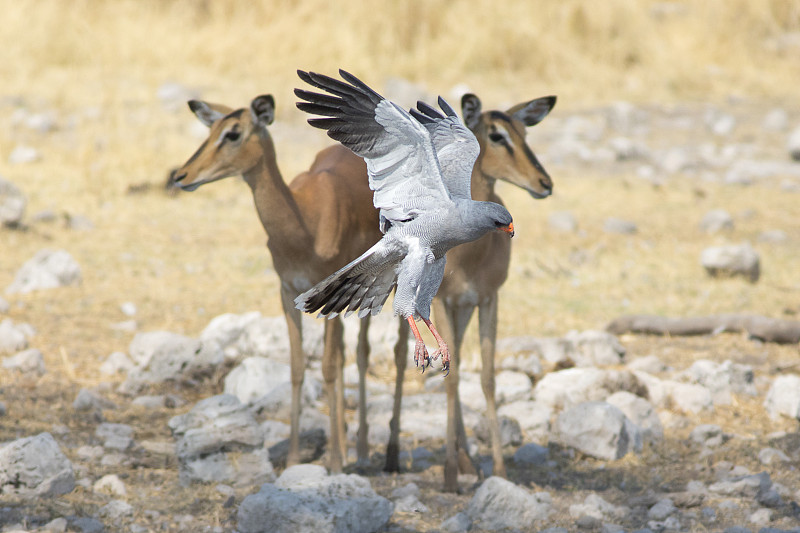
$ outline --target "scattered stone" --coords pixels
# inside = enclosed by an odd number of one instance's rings
[[[459,512],[442,522],[440,526],[440,530],[446,533],[464,533],[468,531],[472,528],[472,521],[469,516],[469,515],[463,512]]]
[[[290,428],[289,424],[273,420],[266,420],[260,425],[264,441],[264,446],[270,446],[276,443],[289,438],[290,432]]]
[[[7,413],[7,409],[6,404],[0,401],[0,417],[2,417],[6,415]]]
[[[53,250],[43,249],[36,253],[34,257],[23,264],[16,274],[14,280],[6,289],[6,294],[27,293],[42,290],[81,284],[81,268],[68,252],[61,250]]]
[[[0,297],[0,313],[7,313],[10,309],[10,305],[1,295]]]
[[[8,163],[12,165],[26,164],[35,162],[41,160],[42,157],[40,152],[36,148],[25,145],[16,145],[8,157]]]
[[[549,459],[549,450],[548,448],[535,443],[528,443],[517,449],[513,456],[514,462],[519,466],[525,467],[536,466],[542,466],[546,465]]]
[[[19,352],[13,356],[4,358],[2,364],[3,368],[11,370],[16,370],[24,374],[32,374],[40,376],[46,373],[44,358],[41,352],[38,349],[32,348]]]
[[[0,178],[0,225],[13,228],[16,228],[22,225],[22,221],[27,203],[26,198],[20,189],[13,183],[1,177]]]
[[[592,366],[617,365],[624,361],[626,351],[616,336],[603,331],[587,330],[581,332],[573,331],[568,332],[564,339],[574,347],[571,356],[577,367]]]
[[[603,228],[606,233],[629,235],[635,234],[638,230],[637,225],[633,222],[613,217],[609,217],[604,222]]]
[[[99,370],[103,375],[114,375],[120,373],[128,373],[135,365],[124,352],[113,352],[108,357],[105,362],[100,365]]]
[[[120,500],[112,500],[98,510],[98,516],[114,522],[124,519],[130,519],[133,517],[134,509],[131,505],[124,501]]]
[[[650,394],[650,398],[659,397],[663,399],[661,405],[666,406],[672,406],[686,413],[696,414],[702,411],[709,411],[713,410],[713,399],[711,391],[707,388],[701,385],[665,380],[660,383],[665,392]],[[652,392],[651,383],[648,383],[648,390]]]
[[[64,224],[66,228],[75,231],[90,231],[95,229],[94,223],[87,217],[83,215],[66,213],[64,215]]]
[[[569,513],[571,517],[580,519],[582,517],[586,516],[594,518],[600,521],[611,519],[625,519],[630,513],[630,508],[623,506],[616,506],[608,502],[594,492],[587,496],[582,504],[574,504],[569,506]]]
[[[706,213],[700,222],[699,227],[702,232],[710,234],[714,234],[724,231],[730,231],[734,229],[734,223],[733,219],[729,213],[723,209],[716,209]]]
[[[648,389],[648,382],[639,379],[638,374],[625,370],[607,370],[594,367],[570,368],[548,373],[535,384],[533,394],[534,400],[544,404],[556,410],[569,408],[587,401],[603,401],[611,394],[620,390],[626,390],[635,393],[641,392],[643,397]],[[646,374],[640,374],[651,380],[661,381]]]
[[[701,263],[711,277],[730,276],[743,276],[753,283],[757,282],[760,276],[760,261],[759,254],[747,243],[737,245],[730,245],[705,248],[701,255]]]
[[[756,239],[758,242],[769,243],[781,243],[786,242],[788,238],[786,232],[782,230],[778,229],[772,230],[766,230],[759,233]]]
[[[132,447],[134,442],[132,437],[134,432],[132,427],[126,424],[112,423],[102,423],[96,429],[95,434],[99,439],[103,440],[103,448],[111,450],[124,451]]]
[[[148,384],[155,384],[170,380],[195,379],[211,374],[223,360],[224,356],[219,346],[212,344],[204,344],[199,340],[166,331],[139,333],[131,341],[128,351],[136,366],[129,371],[127,379],[120,387],[120,393],[135,394]]]
[[[781,415],[793,418],[800,418],[800,376],[792,374],[787,374],[776,377],[767,393],[764,403],[764,407],[768,415],[773,419],[778,419]]]
[[[273,389],[285,383],[291,383],[290,366],[262,357],[247,357],[239,365],[229,372],[224,381],[224,393],[234,395],[243,403],[250,403],[262,396],[269,394]]]
[[[561,413],[558,417],[556,423],[556,431],[560,439],[565,445],[573,447],[585,454],[593,457],[610,460],[616,460],[631,452],[640,453],[642,449],[642,434],[640,429],[634,424],[616,407],[605,402],[584,402]]]
[[[784,463],[792,461],[783,451],[774,448],[768,447],[760,450],[758,456],[760,462],[765,465],[769,465],[775,463]]]
[[[263,449],[263,436],[259,426],[252,414],[235,396],[224,394],[201,400],[188,413],[171,418],[168,425],[176,438],[176,452],[179,462],[179,476],[182,483],[197,481],[208,482],[235,482],[238,486],[264,482],[273,478],[273,468],[267,451]]]
[[[770,522],[772,519],[773,510],[765,508],[761,508],[752,513],[748,518],[748,521],[758,526],[764,526]]]
[[[42,433],[35,436],[11,441],[0,448],[0,494],[15,494],[26,498],[53,497],[71,492],[75,485],[75,479],[71,463],[61,451],[60,447],[49,433]]]
[[[95,482],[93,486],[93,491],[97,492],[110,494],[114,496],[124,497],[128,494],[125,486],[121,479],[114,474],[104,476]]]
[[[543,374],[543,368],[539,356],[530,352],[529,354],[521,354],[507,357],[499,361],[499,368],[524,373],[531,379],[535,379],[539,377]]]
[[[286,469],[274,484],[264,483],[258,493],[247,496],[240,505],[237,518],[237,529],[242,533],[348,532],[365,533],[379,531],[389,522],[393,511],[392,503],[374,492],[368,480],[357,475],[342,474],[329,476],[323,467],[315,465],[297,465]]]
[[[795,161],[800,161],[800,126],[791,132],[787,140],[787,150],[791,158]]]
[[[526,440],[547,444],[550,432],[550,421],[553,414],[553,410],[550,406],[540,402],[532,401],[522,401],[506,404],[498,408],[498,416],[511,418],[517,421],[525,439]]]
[[[736,125],[736,119],[731,115],[723,113],[710,119],[708,124],[712,132],[716,135],[726,137],[731,134]]]
[[[550,228],[557,231],[567,233],[575,233],[578,228],[578,224],[576,218],[571,212],[565,211],[557,211],[559,212],[554,212],[549,215],[547,220]]]
[[[423,513],[429,511],[428,507],[423,504],[420,500],[421,494],[419,487],[413,482],[397,488],[392,491],[391,497],[394,504],[394,511],[404,513]]]
[[[47,523],[42,526],[41,531],[53,533],[64,533],[67,529],[68,522],[65,518],[59,517]]]
[[[573,359],[575,349],[572,343],[563,338],[540,338],[528,336],[514,337],[500,339],[497,344],[497,351],[514,354],[518,360],[531,356],[537,356],[551,366],[564,368],[576,365]],[[529,371],[522,368],[517,369],[531,375]],[[540,373],[532,376],[537,378]]]
[[[12,319],[6,318],[0,322],[0,353],[6,354],[19,352],[28,348],[28,342],[29,338],[35,335],[35,331],[31,325],[24,323],[20,323],[16,324]]]
[[[73,403],[73,408],[77,411],[102,410],[105,409],[116,409],[116,405],[112,402],[103,398],[97,394],[87,389],[81,388]]]
[[[768,494],[772,485],[769,474],[763,472],[759,474],[751,475],[738,476],[711,484],[707,489],[713,493],[728,496],[733,496],[753,498],[761,494]]]
[[[508,529],[531,529],[536,521],[546,520],[552,510],[552,503],[549,493],[531,493],[526,489],[504,479],[495,476],[486,479],[476,491],[467,508],[467,514],[478,529],[493,531]]]
[[[752,367],[748,365],[736,364],[729,360],[719,363],[708,360],[699,360],[694,362],[690,368],[681,373],[679,377],[693,383],[699,384],[709,389],[712,394],[714,405],[729,405],[733,402],[732,393],[755,396],[757,392],[754,382],[754,373]]]
[[[762,121],[762,128],[769,131],[783,131],[788,127],[789,119],[787,112],[784,110],[779,108],[775,108],[766,113]]]
[[[677,509],[670,498],[666,498],[660,500],[648,510],[647,515],[649,519],[661,521],[665,519],[677,511]]]
[[[498,416],[498,422],[500,433],[500,438],[501,446],[519,446],[522,442],[522,434],[519,422],[515,419],[503,416]],[[481,417],[479,424],[474,428],[475,436],[481,441],[488,444],[491,442],[488,421]]]
[[[106,529],[102,522],[94,518],[70,516],[72,517],[67,517],[69,527],[75,530],[80,531],[83,533],[105,533]]]
[[[504,370],[498,373],[495,378],[496,395],[497,403],[501,404],[530,399],[532,388],[531,379],[525,373]]]
[[[618,391],[607,398],[606,402],[620,409],[630,421],[640,428],[644,441],[649,442],[655,442],[660,441],[663,437],[663,427],[655,408],[650,402],[641,397],[626,391]]]
[[[722,444],[726,440],[726,436],[720,426],[713,424],[702,424],[695,427],[690,434],[690,439],[696,443],[710,448],[718,446]]]

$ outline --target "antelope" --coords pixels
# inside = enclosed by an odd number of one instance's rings
[[[250,107],[234,110],[226,106],[193,100],[188,103],[191,110],[209,129],[209,137],[173,176],[175,186],[188,191],[227,177],[241,174],[252,191],[256,209],[268,238],[267,245],[280,281],[280,294],[290,338],[292,395],[288,465],[299,463],[299,422],[301,410],[301,393],[306,360],[302,347],[301,312],[295,308],[295,298],[366,250],[380,239],[378,212],[373,206],[365,162],[341,145],[330,146],[318,153],[309,170],[300,174],[288,185],[284,182],[277,164],[274,145],[267,128],[274,120],[274,98],[270,95],[261,95],[252,100]],[[337,318],[325,321],[322,367],[326,394],[330,406],[331,442],[328,459],[330,470],[339,472],[346,457],[342,368],[344,353],[342,321]],[[359,372],[359,426],[357,438],[358,463],[363,465],[368,457],[365,380],[369,350],[368,338],[369,316],[361,320],[357,349],[357,361]],[[399,336],[395,351],[397,369],[395,406],[390,426],[392,435],[387,452],[387,469],[397,470],[401,391],[407,356],[408,324],[400,319]]]
[[[473,312],[477,307],[482,366],[481,382],[487,405],[486,412],[490,430],[494,475],[506,477],[501,445],[495,398],[495,368],[494,361],[498,314],[498,291],[507,278],[511,252],[510,239],[495,232],[491,232],[477,241],[459,246],[448,252],[444,280],[433,303],[434,314],[439,322],[441,334],[450,347],[452,359],[456,362],[445,382],[448,408],[447,422],[444,489],[451,492],[456,490],[459,459],[463,461],[466,439],[458,393],[460,352],[464,334]],[[494,192],[495,181],[502,180],[520,187],[536,199],[547,198],[552,192],[552,181],[525,141],[525,128],[536,125],[547,116],[556,103],[556,96],[547,96],[516,105],[505,111],[481,111],[481,100],[472,93],[462,96],[462,115],[465,123],[477,137],[481,150],[473,169],[471,187],[473,199],[503,204],[501,198]]]

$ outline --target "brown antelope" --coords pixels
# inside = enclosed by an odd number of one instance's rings
[[[301,408],[301,392],[306,360],[302,348],[301,312],[294,307],[295,298],[369,248],[380,239],[378,212],[373,206],[364,161],[339,144],[319,152],[308,171],[300,174],[287,186],[278,169],[273,142],[267,128],[274,119],[274,101],[271,95],[263,95],[254,99],[248,109],[233,110],[225,106],[193,100],[188,105],[202,123],[210,127],[209,137],[173,176],[174,185],[190,191],[210,182],[241,174],[252,191],[257,212],[268,237],[267,245],[281,283],[280,293],[290,336],[292,396],[290,446],[287,465],[296,464],[299,459],[299,420]],[[343,325],[339,318],[325,321],[323,364],[322,368],[331,419],[331,444],[329,448],[329,467],[334,471],[341,471],[346,454],[342,373],[343,349]],[[357,348],[360,404],[357,450],[359,463],[366,462],[368,456],[365,391],[365,379],[369,349],[367,334],[369,317],[362,319]],[[401,391],[407,355],[408,325],[400,319],[400,334],[395,350],[397,369],[396,390]],[[397,448],[395,444],[393,463],[391,442],[397,442],[399,430],[399,392],[391,425],[392,437],[387,455],[387,468],[397,469]]]
[[[486,412],[490,430],[495,475],[506,477],[495,400],[495,368],[494,364],[499,288],[506,281],[510,260],[510,238],[491,232],[477,241],[457,247],[448,252],[444,280],[433,303],[434,312],[455,363],[451,368],[450,376],[445,380],[448,406],[445,471],[445,491],[456,491],[459,456],[459,449],[464,450],[466,440],[458,394],[460,351],[466,328],[474,310],[478,308],[479,330],[482,365],[481,382],[487,405]],[[471,187],[473,199],[503,203],[493,189],[497,179],[522,187],[537,199],[545,198],[553,192],[551,179],[527,144],[525,138],[525,127],[537,124],[547,116],[557,101],[555,96],[543,97],[517,105],[504,112],[494,111],[481,112],[481,102],[477,96],[468,93],[462,97],[462,113],[464,121],[477,137],[481,150],[473,169]]]

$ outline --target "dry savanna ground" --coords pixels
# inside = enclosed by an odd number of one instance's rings
[[[551,93],[560,97],[553,114],[530,134],[532,148],[556,138],[567,117],[590,114],[617,101],[702,115],[709,105],[735,115],[742,125],[733,142],[756,145],[775,158],[785,158],[785,134],[767,134],[756,127],[769,109],[784,108],[792,124],[800,124],[796,94],[800,71],[800,3],[788,0],[547,2],[496,2],[487,0],[387,2],[236,2],[205,0],[77,2],[2,0],[4,60],[0,64],[0,174],[23,190],[29,201],[24,229],[0,229],[0,287],[8,287],[20,266],[42,248],[66,249],[82,267],[82,285],[5,297],[11,305],[6,316],[37,329],[31,344],[43,352],[48,371],[42,378],[24,378],[0,368],[0,398],[9,411],[0,421],[0,443],[65,426],[70,430],[59,439],[69,457],[97,425],[70,407],[80,387],[95,387],[124,407],[113,380],[98,374],[98,366],[112,351],[125,351],[134,333],[115,327],[126,318],[119,305],[134,302],[138,331],[166,330],[196,336],[215,315],[259,310],[264,315],[280,315],[278,285],[248,188],[238,179],[224,180],[190,194],[166,195],[161,188],[169,170],[182,163],[202,141],[202,129],[182,102],[192,96],[239,107],[263,92],[275,95],[278,115],[272,129],[284,178],[296,176],[329,141],[294,108],[297,67],[330,73],[343,66],[381,91],[405,79],[428,93],[451,97],[465,87],[481,96],[486,107],[501,107]],[[501,295],[499,336],[562,336],[570,330],[599,329],[623,313],[683,316],[745,311],[786,319],[800,313],[800,197],[770,179],[743,188],[684,172],[659,180],[642,180],[635,166],[549,159],[539,156],[555,181],[555,196],[540,202],[507,185],[498,188],[515,218],[512,271]],[[179,487],[174,459],[144,456],[129,467],[106,471],[91,465],[85,475],[121,474],[138,509],[157,509],[165,516],[192,515],[203,524],[230,526],[231,509],[212,487]],[[682,455],[688,427],[677,427],[660,451],[601,468],[600,461],[565,465],[573,477],[527,480],[550,491],[618,485],[621,478],[642,489],[684,483],[700,459]],[[700,358],[747,363],[766,378],[798,359],[797,347],[754,343],[735,333],[697,339],[624,336],[630,357],[654,354],[678,370]],[[762,277],[754,285],[738,278],[711,281],[699,265],[699,253],[710,244],[756,240],[761,231],[783,229],[787,240],[780,246],[761,245]],[[727,431],[751,438],[729,450],[730,461],[757,469],[753,456],[774,430],[797,431],[796,423],[769,421],[756,400],[740,402],[692,421],[718,423]],[[139,439],[170,440],[166,421],[177,411],[145,412],[123,408],[103,413],[108,421],[132,424]],[[54,501],[14,505],[38,515],[87,514],[106,500],[82,489]],[[736,220],[735,233],[710,237],[696,230],[702,215],[713,208],[725,208]],[[580,232],[561,234],[548,227],[547,216],[556,211],[571,211],[579,220]],[[639,233],[626,237],[603,232],[603,221],[610,216],[636,221]],[[655,131],[650,135],[664,146],[703,142],[702,135]],[[214,381],[177,391],[190,404],[221,389]],[[55,128],[44,133],[27,127],[21,118],[38,112],[53,117]],[[9,155],[20,145],[34,147],[42,157],[28,164],[10,164]],[[475,365],[476,332],[469,330],[465,366]],[[448,513],[414,523],[415,530],[433,530]],[[87,217],[94,229],[75,230],[66,222],[73,217]],[[422,484],[427,494],[437,494],[438,471]],[[373,368],[372,375],[390,382],[391,368]],[[57,215],[54,221],[40,222],[33,216],[47,210]],[[374,477],[377,488],[391,487],[392,478]],[[411,390],[422,381],[409,371]]]

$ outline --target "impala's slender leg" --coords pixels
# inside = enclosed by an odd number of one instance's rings
[[[495,348],[498,314],[498,296],[495,292],[490,299],[481,303],[479,307],[479,331],[482,361],[481,382],[487,406],[486,413],[491,441],[493,461],[493,470],[492,475],[503,477],[507,477],[502,451],[502,446],[495,397]]]
[[[407,366],[409,323],[401,318],[399,321],[398,339],[394,349],[396,372],[395,389],[393,405],[393,412],[390,424],[390,437],[387,445],[385,471],[390,472],[399,472],[399,438],[404,375]]]
[[[342,331],[342,324],[340,319],[336,317],[325,321],[324,346],[322,365],[322,370],[324,382],[324,387],[326,391],[331,412],[330,417],[329,468],[332,472],[341,472],[343,464],[340,433],[337,395],[336,387],[337,371],[340,366],[336,345],[337,339],[341,339]]]
[[[290,355],[292,393],[290,419],[290,430],[289,449],[286,463],[288,467],[299,463],[299,430],[302,405],[302,390],[305,367],[305,356],[302,345],[302,313],[295,308],[292,296],[281,290],[281,297],[288,329],[290,344]]]
[[[367,466],[369,462],[368,427],[367,416],[366,375],[369,360],[370,350],[368,335],[368,330],[370,322],[370,315],[361,319],[357,347],[357,363],[359,375],[359,384],[358,388],[359,400],[359,425],[357,433],[357,466],[362,467]]]

